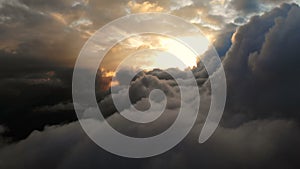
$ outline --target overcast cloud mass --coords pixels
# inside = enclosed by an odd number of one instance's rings
[[[49,1],[35,0],[0,0],[0,154],[0,169],[42,169],[123,168],[138,168],[145,169],[168,168],[172,169],[215,168],[287,168],[296,169],[300,167],[299,157],[300,147],[300,117],[299,113],[300,59],[300,12],[299,1],[279,0],[169,0],[154,1],[102,0],[53,0]],[[131,159],[115,156],[105,151],[92,142],[79,126],[72,102],[72,78],[73,68],[77,57],[86,40],[98,29],[114,19],[128,14],[142,12],[163,12],[179,16],[199,27],[215,47],[222,60],[226,75],[228,88],[227,102],[221,124],[211,138],[203,144],[196,142],[210,105],[210,87],[206,71],[200,61],[192,70],[198,84],[201,97],[201,105],[197,121],[190,134],[175,148],[159,156],[143,159]],[[119,115],[129,110],[127,106],[119,113],[112,103],[112,94],[116,94],[121,101],[125,93],[110,93],[111,77],[116,75],[117,85],[122,85],[122,79],[137,70],[131,69],[123,69],[116,73],[108,68],[99,70],[96,81],[96,90],[99,106],[110,124],[123,133],[133,136],[146,137],[160,133],[170,126],[175,119],[180,107],[180,96],[178,86],[172,77],[163,70],[158,69],[140,72],[133,80],[130,87],[130,98],[135,107],[141,111],[149,108],[148,96],[151,90],[158,88],[165,92],[168,100],[165,113],[156,121],[146,125],[131,124]],[[129,47],[123,50],[116,48],[109,53],[112,60],[134,49]],[[184,70],[170,69],[188,85],[191,79]],[[113,62],[108,59],[107,64]]]

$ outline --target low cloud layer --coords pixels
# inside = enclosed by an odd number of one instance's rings
[[[203,144],[198,144],[197,141],[198,132],[194,131],[181,143],[172,150],[162,155],[156,157],[145,159],[132,159],[122,158],[111,154],[101,149],[86,136],[77,122],[63,126],[47,128],[44,132],[33,132],[27,139],[18,143],[3,148],[0,152],[1,159],[0,164],[2,168],[20,169],[31,168],[56,168],[60,169],[73,168],[88,168],[95,169],[100,167],[105,168],[118,168],[124,166],[129,167],[151,169],[164,167],[165,168],[222,168],[232,168],[244,166],[251,168],[295,168],[300,165],[297,156],[299,149],[298,142],[300,141],[299,126],[294,121],[276,120],[272,121],[264,120],[262,121],[252,121],[234,129],[229,129],[220,127],[211,139],[207,142]],[[128,129],[134,131],[139,129]]]

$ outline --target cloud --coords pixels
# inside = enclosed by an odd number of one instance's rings
[[[234,22],[236,24],[241,25],[239,24],[244,24],[246,22],[245,18],[241,17],[239,17],[235,19]]]
[[[268,4],[279,4],[287,2],[292,2],[292,0],[260,0],[260,2]]]
[[[61,102],[69,102],[71,99],[71,85],[72,69],[54,65],[50,65],[49,62],[38,59],[28,58],[30,56],[23,56],[23,54],[10,54],[6,52],[2,52],[2,60],[3,66],[1,66],[0,81],[1,104],[0,108],[1,114],[0,123],[10,129],[4,134],[8,137],[12,137],[17,140],[27,137],[34,129],[38,129],[42,130],[46,124],[60,123],[70,121],[75,118],[72,111],[54,111],[54,109],[50,109],[46,112],[37,111],[38,108],[43,107],[50,107]],[[31,121],[30,125],[26,124],[28,120]]]
[[[220,10],[222,3],[203,1],[192,2],[184,1],[171,5],[169,1],[130,1],[105,0],[101,1],[95,0],[74,2],[66,0],[43,1],[21,0],[19,1],[1,1],[0,18],[0,52],[1,56],[0,81],[1,107],[0,122],[8,128],[3,134],[18,140],[25,139],[0,148],[0,168],[119,168],[125,166],[135,168],[222,168],[271,168],[296,168],[299,164],[297,156],[299,151],[299,118],[297,101],[300,99],[297,93],[299,86],[299,49],[297,45],[299,41],[299,7],[295,5],[285,4],[263,15],[253,17],[246,25],[239,27],[231,38],[236,26],[232,24],[238,12],[246,21],[251,14],[259,11],[262,7],[255,1],[251,2],[241,1],[232,3],[234,9]],[[71,101],[71,87],[72,67],[78,53],[88,34],[117,17],[127,14],[128,6],[137,11],[169,9],[173,6],[171,13],[181,16],[193,21],[207,33],[212,33],[216,38],[214,45],[221,56],[225,55],[224,62],[228,83],[228,100],[222,124],[213,137],[203,145],[196,143],[210,101],[209,88],[204,87],[200,89],[203,105],[199,114],[200,118],[195,129],[184,142],[171,151],[154,158],[139,160],[124,159],[110,154],[100,149],[85,136],[77,121],[66,125],[45,128],[45,126],[70,122],[76,120]],[[120,117],[112,103],[111,93],[106,91],[100,93],[99,101],[110,122],[120,130],[133,135],[146,136],[159,133],[175,119],[179,104],[178,97],[178,88],[172,77],[159,69],[142,73],[136,77],[132,83],[130,96],[137,109],[145,110],[149,105],[148,95],[151,89],[159,88],[166,92],[169,100],[166,113],[161,119],[151,126],[139,126],[121,122]],[[192,70],[200,87],[207,79],[207,74],[199,62],[199,67]],[[188,86],[190,77],[183,71],[172,69],[172,71]],[[122,79],[131,71],[121,71],[116,77],[122,86]],[[103,89],[107,89],[109,79],[100,79]],[[120,100],[125,97],[121,90],[117,95]],[[196,93],[189,93],[190,97]],[[32,131],[37,129],[42,131]]]
[[[1,135],[7,131],[7,128],[3,126],[0,125],[0,135]],[[0,139],[0,149],[2,145],[6,145],[4,144],[5,142],[1,136]]]
[[[241,11],[246,13],[257,12],[259,11],[259,2],[256,0],[250,0],[252,1],[246,0],[234,0],[230,3],[233,7],[233,8],[237,10],[237,11]]]
[[[65,22],[69,22],[69,19],[61,13],[63,8],[71,8],[65,2],[53,1],[47,3],[39,1],[15,1],[1,1],[0,15],[7,19],[1,20],[0,29],[0,53],[1,57],[0,76],[0,92],[2,96],[0,100],[2,103],[0,107],[1,114],[0,123],[8,128],[4,135],[8,137],[13,137],[13,141],[25,138],[35,129],[42,130],[45,125],[56,124],[71,121],[75,119],[74,112],[67,111],[45,112],[42,113],[34,110],[40,107],[50,107],[59,103],[71,101],[71,82],[73,65],[80,49],[84,43],[84,39],[80,32],[69,27],[67,23],[63,23],[59,20],[65,18]],[[27,121],[31,121],[30,125],[26,125]],[[60,117],[56,114],[60,112]],[[55,12],[54,8],[58,9]]]
[[[237,26],[233,24],[229,24],[219,33],[217,33],[215,38],[213,42],[213,45],[218,53],[220,57],[221,57],[225,56],[227,52],[230,48],[232,44],[232,43],[231,39],[233,34],[236,30]]]
[[[158,168],[163,165],[167,168],[180,168],[183,166],[189,168],[241,168],[242,166],[248,168],[280,168],[284,166],[289,166],[292,168],[298,165],[298,163],[295,159],[298,150],[293,150],[294,148],[299,149],[299,148],[292,145],[288,146],[285,142],[289,142],[289,138],[293,138],[293,135],[296,134],[295,140],[299,140],[298,129],[297,124],[291,122],[278,120],[280,121],[253,121],[233,129],[224,128],[220,127],[211,139],[207,142],[201,145],[197,145],[195,141],[192,137],[189,137],[187,142],[185,142],[176,149],[174,154],[170,155],[169,154],[165,155],[166,159],[160,158],[155,159],[146,165],[154,165],[153,168]],[[292,160],[288,162],[281,158],[286,155]],[[170,163],[166,163],[166,161],[170,161]]]
[[[298,66],[300,61],[298,55],[300,51],[296,44],[300,39],[298,35],[298,31],[300,27],[300,23],[298,19],[300,16],[300,9],[298,5],[292,4],[283,4],[282,6],[271,11],[261,16],[253,17],[248,24],[239,28],[235,33],[233,37],[233,43],[224,60],[224,65],[226,72],[229,89],[228,98],[230,110],[230,114],[235,114],[242,121],[242,119],[272,118],[295,118],[299,120],[297,113],[297,101],[300,97],[296,94],[300,83],[297,77],[300,72]]]
[[[151,3],[147,1],[146,1],[142,3],[138,3],[133,1],[129,1],[128,4],[127,4],[131,13],[149,12],[160,12],[164,10],[165,9],[157,4],[159,3]]]
[[[177,109],[180,105],[180,97],[179,88],[174,78],[176,78],[182,84],[188,86],[192,84],[192,77],[186,71],[182,71],[178,69],[169,69],[165,70],[155,69],[149,72],[143,71],[138,73],[134,70],[127,68],[125,69],[120,69],[116,74],[117,85],[112,87],[114,92],[108,94],[102,99],[98,97],[99,102],[99,106],[105,117],[107,117],[117,112],[119,112],[129,108],[132,103],[135,107],[143,109],[149,105],[149,96],[152,90],[158,89],[164,92],[167,97],[167,102],[166,109]],[[136,75],[130,83],[129,91],[125,90],[126,81],[130,78],[136,74]],[[114,104],[112,95],[114,96],[117,102],[122,105],[118,111]],[[206,78],[200,78],[199,81],[199,85],[202,85],[206,80]],[[173,78],[167,71],[172,73],[174,76]],[[129,95],[130,103],[126,101]],[[146,105],[141,105],[144,103]]]
[[[51,106],[45,106],[36,108],[34,111],[41,112],[54,112],[61,111],[70,110],[68,111],[72,110],[71,111],[75,108],[74,107],[73,103],[61,103]]]
[[[15,144],[6,147],[0,150],[1,168],[21,169],[30,168],[57,168],[61,169],[68,168],[97,168],[101,167],[106,168],[118,168],[123,166],[143,168],[159,168],[163,166],[166,168],[179,168],[183,167],[194,168],[230,168],[242,166],[252,168],[277,168],[288,167],[293,168],[300,164],[296,158],[300,147],[296,146],[299,141],[299,126],[292,121],[277,120],[273,121],[266,121],[254,121],[234,129],[219,128],[214,136],[206,143],[201,145],[197,143],[197,137],[198,133],[194,131],[179,145],[172,150],[162,155],[156,157],[145,159],[130,159],[118,157],[107,152],[96,146],[83,132],[77,122],[63,126],[47,128],[44,132],[34,132],[25,140]],[[137,128],[126,128],[136,133]],[[119,119],[111,119],[116,122]],[[19,158],[15,159],[16,155]],[[37,144],[39,148],[36,148]]]

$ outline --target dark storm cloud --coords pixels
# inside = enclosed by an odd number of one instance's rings
[[[229,113],[232,114],[241,121],[259,118],[294,118],[299,120],[299,107],[297,102],[300,98],[298,93],[300,82],[298,76],[300,72],[299,66],[300,62],[299,57],[300,50],[297,44],[300,40],[299,32],[300,24],[299,18],[300,16],[300,7],[294,4],[292,5],[283,4],[280,8],[277,8],[259,17],[253,17],[248,24],[239,28],[233,37],[233,44],[224,60],[224,65],[227,75],[229,90]]]
[[[46,106],[52,106],[62,102],[67,102],[71,101],[71,85],[72,69],[70,68],[64,67],[60,64],[54,61],[51,62],[46,60],[36,58],[36,57],[25,52],[15,53],[4,51],[2,49],[1,53],[0,82],[1,103],[0,110],[1,111],[0,118],[0,123],[9,128],[6,134],[7,136],[11,136],[15,139],[25,138],[29,134],[35,129],[43,129],[45,124],[53,124],[60,123],[64,121],[69,121],[75,117],[71,111],[61,111],[51,112],[51,111],[40,113],[34,109]],[[26,124],[30,120],[30,125]]]
[[[0,118],[0,123],[9,129],[3,134],[16,140],[26,138],[33,130],[37,129],[42,130],[46,124],[57,124],[74,120],[75,118],[73,111],[64,109],[53,111],[52,107],[60,103],[67,103],[71,101],[71,88],[72,66],[79,51],[84,41],[78,31],[71,29],[44,11],[33,10],[26,4],[21,3],[21,1],[3,1],[1,4],[0,15],[8,18],[0,23],[0,55],[1,59],[0,74],[0,91],[1,95]],[[45,111],[45,107],[50,108],[49,111]]]

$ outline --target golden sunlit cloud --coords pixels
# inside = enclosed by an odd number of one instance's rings
[[[146,1],[142,3],[138,3],[133,1],[129,1],[127,5],[128,6],[131,13],[135,13],[150,12],[160,12],[164,10],[164,8],[160,6],[156,3],[151,3],[147,1]]]
[[[101,71],[102,78],[103,77],[113,77],[117,74],[113,71],[108,71],[102,68]]]
[[[107,90],[111,87],[119,85],[119,82],[115,80],[112,80],[112,78],[116,76],[116,72],[108,70],[106,70],[103,68],[100,69],[101,74],[101,78],[97,80],[101,80],[100,88],[103,90]]]
[[[229,0],[213,0],[209,3],[212,5],[220,5],[224,6],[227,2]]]
[[[54,12],[50,13],[50,14],[55,20],[64,25],[67,25],[67,22],[62,14]]]
[[[231,40],[232,41],[230,42],[235,43],[236,39],[237,32],[236,32],[232,35]]]

